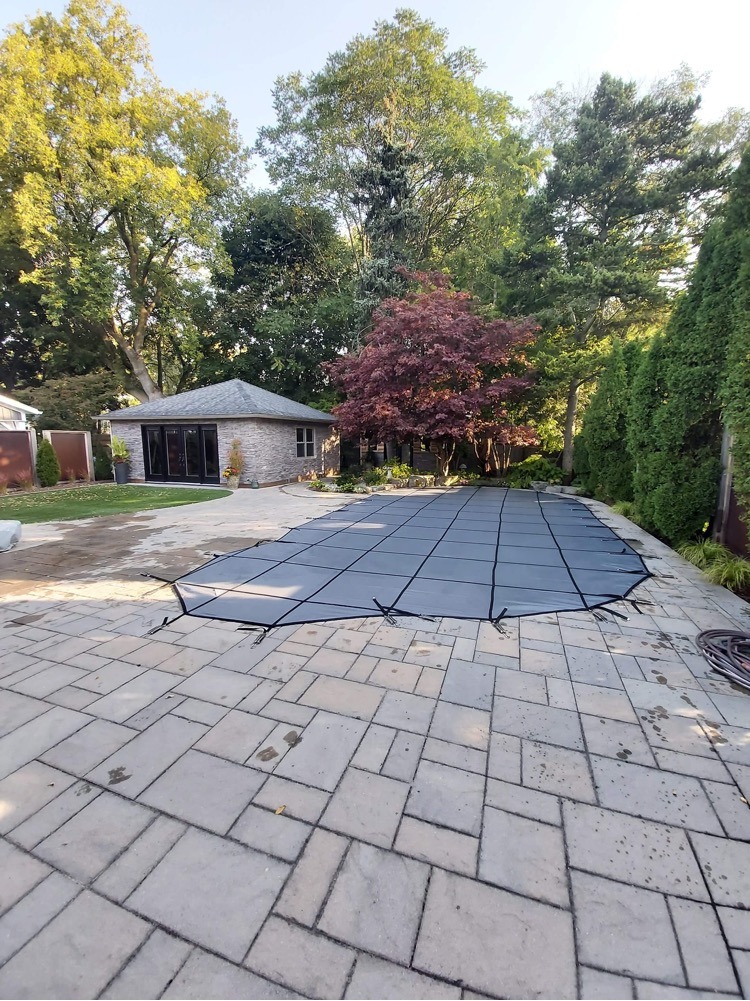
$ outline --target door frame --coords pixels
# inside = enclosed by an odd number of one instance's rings
[[[158,422],[141,425],[145,480],[151,482],[172,482],[202,484],[220,484],[220,473],[218,457],[218,429],[216,424]],[[199,471],[197,476],[188,476],[186,470],[186,447],[185,443],[187,431],[198,431],[198,449]],[[167,472],[167,431],[179,433],[179,472],[176,474]],[[163,462],[163,473],[152,473],[150,462],[150,451],[148,445],[148,431],[158,431],[159,441]],[[216,442],[217,460],[217,475],[208,476],[206,469],[206,441],[207,433],[213,433]]]

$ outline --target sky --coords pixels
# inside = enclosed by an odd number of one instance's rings
[[[156,71],[164,83],[179,90],[203,90],[221,95],[236,118],[246,144],[252,145],[261,126],[273,123],[272,88],[276,77],[298,70],[308,74],[322,67],[329,52],[343,48],[356,33],[367,33],[375,21],[390,18],[398,6],[410,6],[449,32],[449,48],[473,47],[486,65],[479,84],[509,94],[520,108],[526,106],[530,96],[561,83],[566,89],[595,81],[604,70],[645,84],[667,75],[682,63],[712,76],[703,93],[702,119],[720,118],[728,107],[750,108],[750,74],[747,62],[747,39],[750,32],[750,0],[514,0],[314,0],[124,0],[132,18],[149,36]],[[0,0],[0,25],[18,22],[40,9],[61,13],[65,0]],[[258,187],[266,181],[262,167],[256,165],[249,180]]]

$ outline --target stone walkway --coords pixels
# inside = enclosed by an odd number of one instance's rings
[[[138,575],[142,569],[180,570],[252,538],[271,537],[345,500],[290,495],[273,488],[179,510],[171,522],[162,512],[39,535],[40,546],[0,557],[0,958],[0,997],[115,998],[660,998],[748,996],[750,983],[750,696],[711,676],[692,639],[704,627],[750,628],[750,608],[632,525],[591,501],[596,512],[641,551],[656,576],[635,590],[638,606],[615,604],[629,619],[572,612],[508,621],[502,636],[487,622],[370,619],[282,628],[261,642],[230,624],[181,617],[151,637],[148,631],[179,610],[168,588]]]

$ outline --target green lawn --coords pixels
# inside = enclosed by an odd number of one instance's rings
[[[178,506],[214,500],[228,495],[231,491],[223,489],[157,487],[130,485],[98,484],[91,486],[55,489],[15,496],[7,495],[0,497],[0,520],[16,520],[29,524],[60,520],[68,520]]]

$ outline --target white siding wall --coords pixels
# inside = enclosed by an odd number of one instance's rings
[[[248,418],[229,420],[201,421],[206,424],[216,423],[219,449],[220,473],[226,468],[232,440],[236,437],[241,442],[245,460],[241,483],[248,484],[255,478],[262,484],[294,480],[314,473],[325,475],[338,472],[340,463],[338,431],[326,424],[306,425],[288,421]],[[112,421],[112,433],[125,440],[130,453],[130,479],[142,481],[145,477],[141,425],[134,422]],[[296,429],[299,425],[314,427],[315,457],[296,458]],[[178,422],[169,423],[196,423],[190,421]]]

